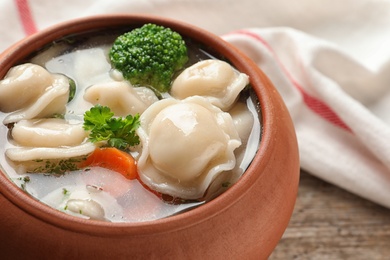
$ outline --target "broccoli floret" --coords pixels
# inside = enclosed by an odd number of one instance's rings
[[[121,71],[125,79],[129,80],[135,86],[140,85],[149,87],[160,93],[169,91],[174,73],[182,68],[188,60],[187,48],[185,43],[180,34],[168,28],[154,24],[146,24],[141,27],[119,36],[114,42],[109,54],[113,67]]]

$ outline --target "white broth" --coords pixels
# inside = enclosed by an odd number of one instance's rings
[[[65,213],[88,219],[116,222],[133,222],[148,221],[167,217],[214,198],[227,189],[236,182],[249,166],[258,148],[261,134],[261,117],[258,101],[250,87],[247,87],[240,92],[238,100],[229,96],[229,103],[218,114],[228,114],[230,118],[239,143],[232,148],[235,162],[232,167],[220,174],[215,175],[205,189],[199,191],[203,196],[176,201],[176,196],[157,196],[143,185],[138,179],[130,180],[118,173],[102,167],[90,167],[83,169],[68,171],[62,174],[36,173],[26,173],[26,168],[18,167],[5,154],[15,148],[20,148],[20,144],[15,141],[11,134],[14,123],[6,120],[14,112],[0,112],[0,121],[5,123],[0,124],[0,137],[2,141],[0,145],[0,164],[2,169],[16,185],[41,202]],[[159,102],[158,98],[148,89],[137,87],[128,86],[138,96],[136,100],[128,98],[125,93],[127,86],[120,74],[112,68],[108,58],[108,52],[115,35],[104,36],[96,36],[86,41],[80,41],[79,45],[70,44],[68,39],[57,43],[36,54],[26,62],[39,65],[46,69],[49,73],[63,75],[75,82],[76,90],[73,99],[66,104],[63,120],[67,123],[74,124],[82,124],[84,112],[94,106],[94,99],[107,104],[114,110],[114,106],[122,105],[116,110],[141,114],[153,104]],[[208,59],[217,59],[200,48],[197,44],[188,42],[190,60],[187,67],[200,61]],[[101,86],[114,85],[120,81],[122,85],[118,86],[118,92],[101,92]],[[143,143],[130,151],[136,160],[140,159]],[[163,184],[158,184],[158,193],[165,194],[161,188],[166,185],[166,178]],[[125,107],[129,103],[140,104],[135,109]],[[180,103],[167,92],[162,98],[175,100]],[[186,186],[176,186],[171,189],[184,189]],[[20,131],[21,140],[26,132]],[[211,110],[214,111],[214,105],[210,104]],[[227,133],[220,133],[221,137]]]

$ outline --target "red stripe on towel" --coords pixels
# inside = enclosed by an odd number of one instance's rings
[[[257,41],[263,45],[272,53],[279,65],[290,81],[302,95],[304,103],[308,106],[307,107],[317,114],[331,123],[346,130],[351,132],[351,130],[339,117],[329,106],[322,101],[314,97],[307,93],[304,89],[294,78],[279,59],[276,53],[272,48],[263,38],[256,34],[249,31],[243,30],[242,30],[231,33],[231,34],[235,34],[248,36]]]
[[[28,3],[28,0],[15,0],[21,21],[22,25],[26,35],[29,35],[35,33],[37,30],[34,20],[32,16],[31,10]]]

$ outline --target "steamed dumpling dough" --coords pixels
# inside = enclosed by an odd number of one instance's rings
[[[49,147],[72,146],[81,144],[87,137],[87,132],[85,132],[81,123],[75,124],[69,124],[65,119],[51,118],[46,119],[42,119],[22,120],[15,124],[11,133],[14,140],[19,146],[38,147]]]
[[[4,119],[5,124],[19,121],[23,119],[29,119],[50,116],[57,113],[63,113],[69,97],[69,82],[68,78],[62,75],[52,74],[42,67],[31,63],[27,63],[11,68],[3,80],[0,81],[0,110],[4,112],[13,112]]]
[[[48,72],[42,67],[29,64],[24,64],[11,68],[3,80],[0,81],[0,108],[2,112],[12,112],[32,104],[44,91],[46,87],[52,83],[52,79],[48,76]]]
[[[15,146],[6,149],[5,153],[8,158],[15,163],[17,171],[21,173],[28,172],[34,172],[42,167],[49,169],[46,165],[50,161],[50,165],[54,165],[65,159],[78,158],[88,155],[96,149],[95,144],[86,141],[87,137],[87,133],[83,128],[81,123],[70,123],[63,119],[51,118],[41,119],[22,120],[16,123],[13,128],[11,133]]]
[[[234,104],[239,94],[249,82],[249,78],[246,74],[238,72],[229,63],[219,60],[210,60],[201,61],[185,69],[173,82],[170,94],[174,97],[179,99],[183,99],[187,97],[197,95],[202,96],[209,100],[213,105],[217,106],[223,110],[226,111]]]
[[[8,148],[5,153],[8,158],[13,161],[18,162],[24,162],[36,160],[41,160],[66,159],[78,157],[87,155],[93,152],[97,148],[94,144],[90,142],[86,142],[77,146],[65,147],[22,147]]]
[[[235,168],[235,161],[234,150],[242,144],[231,117],[228,113],[222,111],[202,97],[197,96],[187,98],[183,100],[167,99],[159,101],[150,106],[140,117],[141,125],[138,131],[142,145],[142,151],[138,163],[138,169],[141,180],[147,185],[158,192],[185,199],[197,199],[202,197],[210,184],[218,175]]]
[[[108,106],[113,111],[116,116],[126,116],[130,114],[134,115],[138,113],[140,114],[149,106],[153,103],[157,101],[158,99],[152,90],[143,87],[137,88],[132,87],[128,82],[124,81],[115,81],[111,82],[103,83],[93,85],[86,90],[84,95],[84,99],[89,102],[93,104],[99,104],[104,106]]]
[[[123,215],[123,210],[121,205],[119,205],[117,199],[110,193],[102,189],[97,190],[90,187],[88,183],[85,183],[85,176],[86,172],[80,172],[76,174],[70,174],[58,181],[62,186],[55,184],[51,181],[45,182],[52,187],[52,191],[41,198],[42,202],[52,207],[70,214],[85,218],[101,220],[106,220],[106,216],[110,215],[114,218],[118,218]],[[117,178],[117,174],[114,172],[98,172],[94,172],[95,176],[100,174],[107,178],[102,181],[111,180]],[[66,196],[64,196],[64,188],[67,192]]]

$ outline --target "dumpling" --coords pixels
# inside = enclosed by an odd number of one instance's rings
[[[71,67],[74,69],[73,73],[75,78],[77,78],[79,84],[85,87],[99,82],[103,82],[110,78],[110,74],[111,66],[106,54],[109,51],[104,48],[87,48],[89,49],[79,50],[74,53],[74,62]]]
[[[49,74],[43,67],[31,64],[24,64],[11,68],[3,80],[0,81],[0,110],[3,112],[12,112],[32,104],[44,91],[52,82],[51,76]]]
[[[140,114],[149,106],[154,102],[158,101],[158,99],[152,90],[143,87],[135,88],[125,81],[115,81],[111,82],[103,83],[93,85],[86,90],[84,95],[84,99],[89,102],[93,104],[99,104],[104,106],[108,106],[113,111],[116,116],[126,116],[130,114],[134,115],[138,113]]]
[[[20,147],[8,148],[5,153],[10,160],[21,162],[35,160],[66,159],[78,157],[90,154],[97,148],[93,143],[87,142],[76,146],[66,147]]]
[[[83,128],[82,123],[70,124],[66,120],[57,118],[48,118],[46,119],[40,119],[22,120],[16,123],[13,128],[11,134],[14,140],[18,145],[30,147],[49,147],[72,146],[81,144],[87,137],[87,132]]]
[[[254,123],[254,115],[249,111],[247,106],[245,103],[239,102],[233,106],[231,110],[229,110],[229,113],[232,117],[237,130],[241,139],[243,143],[246,143],[249,137],[253,127]]]
[[[15,169],[20,173],[30,172],[51,173],[62,173],[68,170],[73,170],[77,169],[78,165],[85,157],[96,149],[96,145],[86,141],[87,137],[87,133],[82,127],[81,123],[71,124],[63,119],[50,118],[46,119],[42,119],[22,120],[15,124],[11,133],[15,146],[6,149],[5,154],[15,165]]]
[[[234,104],[239,94],[249,82],[249,78],[246,74],[238,72],[229,63],[219,60],[213,60],[211,59],[198,62],[184,70],[174,81],[170,93],[172,96],[179,99],[183,99],[187,97],[197,95],[202,96],[209,100],[213,105],[217,106],[223,110],[226,111]]]
[[[71,215],[79,216],[83,218],[107,221],[108,216],[119,221],[120,216],[123,216],[123,209],[114,196],[108,192],[102,189],[91,189],[89,185],[83,182],[79,176],[83,176],[87,172],[79,172],[76,174],[70,174],[74,177],[71,182],[66,182],[63,177],[61,180],[57,180],[58,184],[56,184],[57,189],[53,190],[40,199],[42,202],[52,207]],[[116,176],[111,173],[105,178],[116,177]],[[101,172],[95,172],[95,177],[97,174]],[[69,178],[68,174],[65,178]],[[67,194],[63,194],[65,190]]]
[[[197,96],[181,100],[167,99],[156,102],[145,111],[140,117],[141,125],[138,132],[142,145],[142,149],[138,164],[138,169],[141,181],[151,188],[161,193],[184,199],[197,199],[203,197],[211,182],[219,175],[234,168],[236,163],[234,150],[242,144],[230,114],[222,111],[202,97]]]
[[[67,201],[65,208],[70,211],[77,214],[83,214],[81,215],[91,218],[89,219],[101,220],[105,220],[105,212],[103,208],[99,203],[94,200],[90,199],[71,199]]]
[[[5,117],[4,122],[6,124],[16,122],[25,119],[30,119],[40,117],[45,117],[64,112],[69,96],[69,82],[68,78],[62,75],[52,74],[38,65],[27,63],[12,68],[0,83],[0,110],[4,112],[14,112]]]

